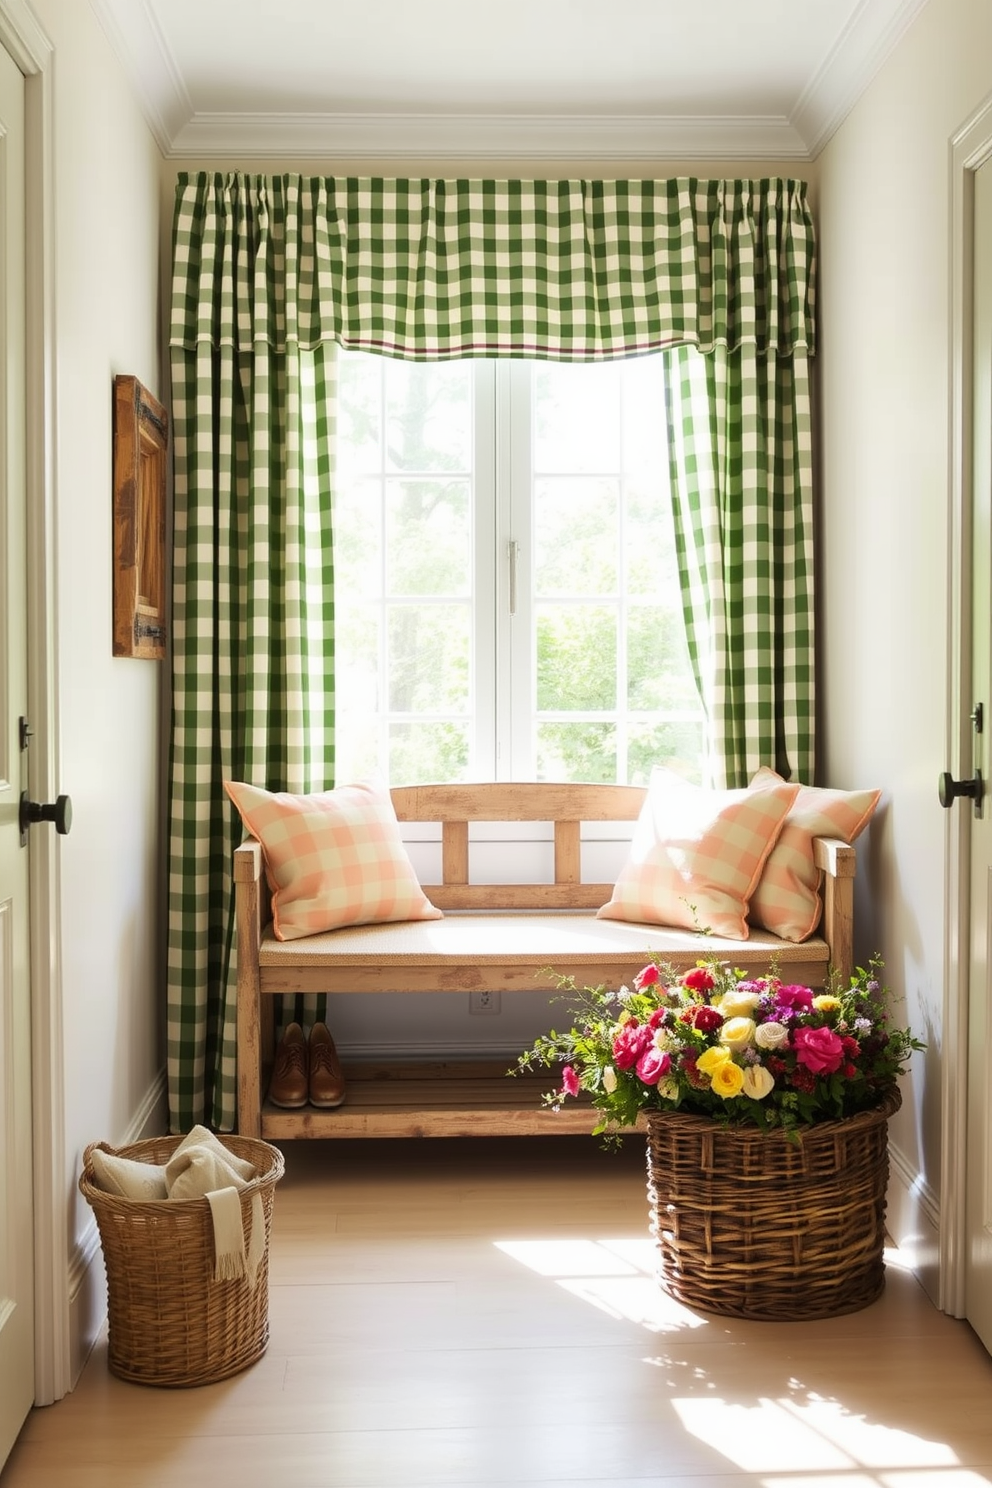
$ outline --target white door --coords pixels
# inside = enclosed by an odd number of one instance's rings
[[[973,771],[982,771],[985,795],[978,814],[971,799],[956,803],[954,810],[970,812],[971,844],[971,940],[969,985],[965,1314],[988,1350],[992,1353],[992,1092],[992,1020],[989,1005],[992,994],[992,801],[989,791],[992,757],[989,745],[992,734],[992,514],[992,160],[975,173],[971,470],[973,511],[972,554],[973,655],[972,659]]]
[[[24,339],[24,88],[22,75],[5,51],[0,50],[0,413],[0,1466],[5,1460],[34,1398],[33,1242],[30,1010],[28,936],[28,848],[22,845],[18,821],[20,793],[27,776],[20,721],[27,712],[26,616]]]

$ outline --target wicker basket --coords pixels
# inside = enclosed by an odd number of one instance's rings
[[[223,1135],[217,1139],[230,1151],[254,1165],[259,1176],[240,1193],[243,1228],[248,1236],[254,1195],[260,1195],[265,1222],[265,1249],[253,1286],[247,1277],[216,1282],[211,1210],[207,1199],[147,1201],[118,1197],[96,1186],[90,1157],[95,1147],[131,1159],[165,1165],[183,1138],[154,1138],[116,1149],[96,1143],[86,1149],[79,1189],[94,1210],[102,1244],[108,1284],[109,1369],[120,1378],[149,1385],[183,1387],[215,1382],[243,1370],[264,1354],[268,1341],[268,1252],[274,1189],[285,1168],[282,1153],[264,1141]]]
[[[652,1232],[657,1242],[659,1283],[668,1294],[689,1306],[721,1315],[782,1320],[809,1319],[852,1312],[874,1301],[884,1288],[884,1217],[888,1174],[887,1121],[901,1103],[895,1089],[877,1109],[804,1129],[797,1143],[781,1133],[721,1125],[703,1117],[677,1112],[648,1114],[648,1189]]]

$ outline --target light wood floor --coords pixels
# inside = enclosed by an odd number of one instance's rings
[[[966,1325],[936,1312],[910,1274],[890,1265],[885,1295],[861,1313],[811,1324],[739,1322],[693,1314],[668,1301],[652,1281],[641,1143],[620,1155],[604,1153],[591,1138],[287,1144],[287,1175],[276,1192],[271,1260],[271,1346],[261,1362],[233,1380],[194,1390],[168,1391],[127,1384],[108,1375],[105,1348],[97,1348],[72,1396],[32,1414],[0,1480],[2,1488],[446,1488],[649,1488],[981,1488],[992,1483],[992,1363]]]

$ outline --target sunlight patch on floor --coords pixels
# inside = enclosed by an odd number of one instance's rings
[[[678,1332],[686,1329],[707,1327],[710,1321],[669,1297],[660,1287],[654,1275],[655,1248],[653,1242],[637,1237],[602,1240],[569,1239],[497,1241],[495,1247],[541,1276],[555,1281],[559,1287],[617,1320],[633,1322],[653,1332]]]
[[[907,1431],[868,1421],[863,1416],[850,1414],[838,1401],[815,1400],[801,1405],[793,1401],[781,1401],[782,1407],[842,1449],[863,1466],[874,1468],[910,1468],[948,1466],[957,1464],[959,1458],[947,1444],[925,1440]]]
[[[992,1481],[987,1475],[964,1468],[950,1468],[943,1470],[935,1470],[884,1472],[870,1475],[861,1473],[830,1474],[826,1475],[816,1473],[762,1478],[762,1488],[990,1488]]]

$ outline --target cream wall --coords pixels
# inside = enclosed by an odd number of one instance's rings
[[[160,155],[90,6],[77,0],[34,0],[34,8],[54,48],[54,112],[56,408],[55,422],[57,666],[60,787],[73,799],[72,833],[60,842],[60,920],[65,1046],[65,1178],[73,1320],[78,1366],[98,1306],[102,1272],[90,1212],[76,1189],[82,1151],[91,1140],[125,1141],[152,1120],[161,1128],[162,1007],[159,907],[161,903],[160,760],[162,664],[112,657],[112,378],[119,373],[136,374],[153,392],[161,388],[158,272]]]
[[[921,1238],[932,1287],[933,1233],[940,1197],[940,1109],[944,933],[944,848],[947,819],[937,800],[937,775],[944,768],[948,686],[947,644],[950,138],[992,91],[992,9],[987,0],[930,0],[819,160],[821,469],[821,764],[831,785],[882,785],[886,794],[861,857],[858,953],[883,952],[891,985],[905,995],[907,1017],[931,1048],[917,1063],[904,1109],[892,1124],[897,1172],[915,1183],[915,1203],[896,1204],[895,1226]]]

